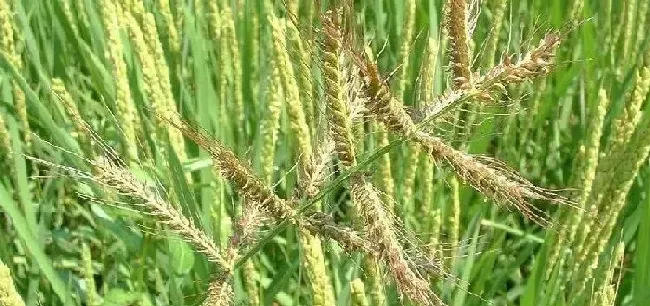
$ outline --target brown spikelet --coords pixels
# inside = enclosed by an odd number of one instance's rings
[[[349,109],[344,101],[341,74],[340,60],[341,56],[341,32],[334,24],[331,18],[333,14],[329,14],[323,21],[324,34],[323,47],[323,73],[324,77],[328,119],[329,119],[333,137],[335,141],[336,151],[339,159],[344,166],[349,167],[353,165],[355,157],[354,148],[352,141],[352,130],[350,126],[350,122]]]
[[[352,192],[353,200],[364,222],[367,229],[369,239],[376,242],[379,253],[379,257],[385,261],[393,276],[400,292],[407,296],[409,299],[421,305],[438,305],[442,304],[441,300],[431,291],[429,283],[416,272],[412,270],[411,265],[406,257],[394,231],[389,217],[377,192],[372,185],[366,182],[360,177],[354,177],[352,184]]]
[[[209,283],[207,291],[207,296],[202,305],[205,306],[229,306],[234,304],[234,299],[233,301],[234,294],[231,282],[231,277],[221,276]]]
[[[389,129],[406,137],[410,137],[415,132],[416,127],[413,121],[400,102],[392,96],[389,86],[381,77],[376,64],[372,62],[368,57],[362,57],[352,52],[348,53],[355,59],[360,70],[360,74],[364,81],[362,88],[365,95],[366,108],[373,115]]]
[[[421,144],[435,160],[442,160],[451,166],[459,177],[471,185],[478,191],[498,202],[517,209],[528,218],[541,225],[549,225],[549,221],[543,216],[539,210],[530,204],[530,200],[546,200],[559,204],[572,204],[568,200],[550,191],[535,186],[495,160],[484,158],[478,158],[459,151],[448,145],[439,138],[420,131],[406,111],[391,93],[390,89],[380,75],[376,64],[371,61],[367,56],[361,56],[347,47],[346,52],[354,59],[356,64],[360,69],[360,74],[364,81],[362,89],[366,97],[366,107],[372,115],[387,126],[392,132]],[[444,109],[466,99],[479,96],[480,91],[488,93],[482,86],[477,89],[462,89],[453,93],[450,100],[455,103],[441,103],[438,109]],[[555,49],[559,41],[559,36],[547,36],[547,40],[525,57],[533,59],[546,58],[541,55]],[[528,65],[526,71],[539,71]],[[495,74],[494,78],[503,78],[502,74]],[[521,68],[522,76],[531,74],[525,74]],[[524,64],[518,65],[517,67],[524,67]],[[522,63],[530,62],[525,59]]]
[[[458,177],[484,195],[492,199],[497,203],[505,204],[520,211],[523,215],[542,226],[549,226],[550,222],[541,211],[531,204],[530,200],[546,200],[558,204],[571,204],[568,200],[550,191],[535,186],[509,169],[504,165],[495,160],[485,157],[476,157],[457,150],[445,143],[439,138],[419,132],[417,138],[434,160],[443,160],[452,167]]]
[[[236,157],[234,153],[216,140],[212,138],[204,131],[189,124],[176,117],[164,117],[171,125],[180,130],[182,134],[192,140],[211,155],[213,161],[223,176],[227,179],[231,181],[239,188],[241,193],[249,198],[249,200],[259,203],[262,209],[270,211],[277,219],[283,220],[292,216],[294,211],[282,200],[278,197],[265,185],[261,179],[256,176],[250,166],[242,162]]]
[[[496,90],[501,91],[506,85],[519,83],[546,75],[550,72],[554,65],[555,52],[560,44],[562,37],[559,32],[553,31],[546,34],[545,36],[535,48],[527,53],[522,59],[515,63],[512,63],[510,58],[506,57],[502,62],[488,71],[486,75],[477,80],[477,87],[483,91],[491,91]]]
[[[454,87],[459,88],[467,87],[471,81],[470,56],[468,32],[469,24],[468,26],[469,19],[468,6],[466,0],[447,0],[446,6],[448,10],[446,16],[445,25],[449,36],[451,61],[453,73]]]
[[[414,113],[414,119],[418,122],[429,122],[455,108],[462,103],[473,99],[481,101],[491,102],[496,99],[496,94],[501,93],[505,90],[507,85],[520,83],[549,74],[555,64],[554,59],[555,53],[562,39],[561,33],[553,31],[546,34],[537,47],[530,51],[520,60],[514,63],[508,56],[502,62],[488,71],[485,75],[478,77],[470,87],[461,88],[449,91],[432,101],[426,101],[424,106]]]
[[[139,181],[128,169],[117,163],[107,158],[102,158],[93,162],[94,173],[92,175],[92,179],[102,185],[117,190],[121,194],[144,201],[140,206],[158,218],[175,232],[192,244],[201,252],[207,256],[209,260],[218,264],[222,270],[227,268],[227,262],[221,254],[214,242],[195,226],[193,221],[184,216],[179,210],[167,201],[157,192],[143,182]]]

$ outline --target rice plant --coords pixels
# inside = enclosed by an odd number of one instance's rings
[[[0,0],[0,226],[0,305],[600,305],[639,305],[650,298],[650,205],[647,180],[650,149],[650,113],[646,99],[650,90],[650,51],[647,38],[649,0],[624,1],[390,0],[364,1],[336,0],[116,0]]]

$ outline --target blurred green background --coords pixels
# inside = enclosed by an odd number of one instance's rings
[[[119,198],[84,180],[32,161],[28,157],[86,170],[90,167],[80,156],[93,158],[90,136],[80,133],[60,97],[52,96],[53,78],[61,78],[81,116],[106,143],[128,159],[128,147],[134,148],[140,160],[130,168],[144,180],[158,181],[217,243],[224,247],[240,212],[241,199],[226,181],[216,178],[208,154],[189,141],[180,144],[152,136],[160,127],[150,110],[153,99],[148,97],[146,73],[124,24],[117,22],[132,105],[138,117],[132,122],[139,143],[129,142],[116,98],[117,81],[108,54],[111,47],[104,12],[111,1],[78,0],[1,0],[10,11],[2,17],[3,34],[14,33],[15,59],[4,41],[0,65],[0,116],[8,136],[0,155],[0,259],[11,269],[17,290],[28,305],[90,305],[88,291],[97,293],[96,305],[199,305],[214,269],[205,258],[150,217],[120,206]],[[447,140],[471,152],[499,158],[537,186],[555,189],[579,189],[581,179],[575,167],[599,103],[599,91],[604,89],[610,102],[603,124],[602,148],[612,141],[612,127],[629,102],[643,67],[650,65],[648,45],[648,0],[534,0],[522,1],[488,0],[475,3],[478,14],[472,40],[473,70],[484,73],[507,54],[522,58],[551,29],[566,30],[553,71],[546,77],[508,88],[502,106],[476,111],[481,119],[469,137],[440,131]],[[153,14],[168,73],[174,105],[184,118],[199,124],[262,173],[263,118],[268,115],[273,51],[268,15],[287,16],[284,2],[246,0],[232,1],[216,0],[219,12],[212,11],[209,1],[169,0],[171,19],[165,13],[165,0],[143,0],[144,11]],[[412,188],[416,204],[429,188],[433,194],[432,207],[440,211],[440,240],[457,281],[434,280],[434,290],[450,305],[602,305],[593,300],[572,300],[577,293],[566,273],[572,266],[547,267],[548,251],[566,219],[554,206],[535,202],[560,225],[544,230],[518,213],[488,202],[470,187],[451,183],[451,173],[441,165],[432,186],[425,185],[424,173],[418,173]],[[381,72],[386,76],[400,66],[408,68],[389,81],[393,89],[404,79],[404,103],[413,109],[427,102],[421,99],[422,67],[431,57],[427,56],[429,42],[437,43],[438,61],[433,64],[433,93],[443,93],[449,84],[447,47],[443,29],[443,1],[416,0],[414,14],[409,16],[406,1],[398,0],[355,1],[355,25],[377,58]],[[650,205],[647,161],[645,157],[622,207],[605,207],[598,215],[615,215],[615,226],[606,240],[593,277],[586,290],[593,293],[606,285],[618,292],[611,305],[641,305],[650,299]],[[289,228],[264,245],[254,258],[264,305],[311,305],[311,293],[300,258],[303,254],[295,229]],[[290,197],[297,182],[294,167],[297,154],[288,116],[282,109],[271,179],[279,196]],[[337,305],[350,305],[350,281],[363,273],[360,254],[345,254],[335,242],[322,243]],[[308,0],[299,1],[296,23],[302,36],[320,35],[314,13],[336,4],[323,1],[321,10]],[[397,200],[404,194],[403,184],[410,146],[400,145],[389,152]],[[324,199],[323,210],[337,218],[346,219],[347,189],[337,186]],[[430,216],[415,209],[398,216],[422,241],[430,234],[419,230]],[[313,44],[314,112],[324,112],[322,81],[317,68],[318,45]],[[234,282],[236,303],[248,304],[243,268],[237,271]],[[451,241],[452,208],[454,201],[460,203],[458,241]],[[386,292],[389,305],[401,305],[394,285],[386,273]],[[379,146],[370,131],[364,153],[367,157]],[[118,2],[128,13],[137,14],[137,4],[124,0]],[[626,250],[620,262],[612,258],[620,241]],[[404,35],[407,18],[415,18],[412,36]],[[16,101],[25,95],[27,125]],[[639,156],[611,156],[626,164]],[[406,59],[400,51],[403,45],[411,46]],[[594,228],[604,226],[604,219],[594,219]],[[233,29],[229,27],[227,13],[230,9]],[[649,111],[644,101],[639,114]],[[614,275],[603,285],[609,271]],[[315,121],[313,134],[320,133]]]

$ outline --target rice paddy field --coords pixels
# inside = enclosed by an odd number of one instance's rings
[[[354,305],[515,305],[530,306],[645,305],[650,299],[650,104],[646,101],[650,89],[649,0],[278,0],[0,0],[0,306],[245,305]]]

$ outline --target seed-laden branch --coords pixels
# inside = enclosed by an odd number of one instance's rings
[[[356,226],[365,230],[369,240],[375,242],[376,246],[370,253],[375,260],[381,260],[386,263],[398,286],[399,291],[413,301],[421,305],[438,305],[443,303],[431,290],[429,282],[414,269],[412,263],[405,255],[403,248],[397,238],[393,222],[377,190],[360,175],[354,174],[350,180],[352,200]],[[344,84],[341,76],[342,34],[336,20],[337,16],[334,12],[330,12],[322,18],[324,37],[323,75],[327,85],[326,92],[327,114],[336,143],[336,152],[343,167],[348,170],[356,164],[349,111],[349,105],[343,98],[344,86],[349,84]],[[372,270],[376,263],[372,260],[368,269]],[[379,275],[370,275],[376,279]]]
[[[524,215],[540,225],[547,226],[551,223],[529,201],[534,200],[547,200],[553,203],[572,205],[569,200],[548,190],[536,187],[532,184],[502,164],[492,159],[477,157],[458,151],[438,138],[421,131],[401,105],[391,93],[390,89],[379,74],[376,64],[372,63],[367,56],[362,55],[351,48],[345,48],[346,52],[355,59],[365,83],[362,89],[367,97],[366,106],[372,115],[389,127],[391,131],[402,137],[421,144],[434,160],[440,160],[444,161],[453,168],[457,176],[481,193],[491,198],[498,203],[504,203],[517,209]],[[521,81],[528,77],[548,71],[541,67],[549,65],[547,61],[542,61],[543,55],[550,50],[554,50],[559,42],[559,36],[548,34],[546,39],[520,63],[511,67],[507,65],[502,68],[495,68],[492,73],[487,73],[490,77],[478,83],[482,85],[477,88],[466,90],[454,91],[451,99],[440,109],[447,109],[466,99],[478,96],[482,92],[489,95],[495,84],[503,84],[511,81]],[[498,72],[505,69],[511,73]],[[507,77],[513,75],[518,77]]]
[[[450,44],[451,66],[452,64],[454,88],[467,88],[471,83],[470,47],[469,44],[469,14],[467,0],[447,0],[446,7],[447,9],[445,21],[445,27],[448,33]]]
[[[473,100],[492,102],[496,100],[496,95],[505,91],[507,85],[518,84],[549,74],[555,64],[554,59],[555,53],[562,40],[562,35],[556,31],[551,31],[546,34],[537,47],[530,51],[520,60],[513,64],[511,57],[506,57],[503,62],[492,68],[484,75],[479,77],[474,80],[471,86],[449,91],[433,101],[430,101],[414,113],[413,118],[416,122],[421,123],[431,122],[466,101]]]
[[[371,184],[364,181],[362,177],[356,176],[352,178],[352,192],[353,200],[365,225],[369,240],[377,243],[378,256],[385,261],[393,276],[400,292],[408,297],[413,301],[421,305],[443,305],[442,301],[433,292],[430,288],[429,282],[421,275],[417,271],[412,269],[412,265],[407,258],[403,249],[393,228],[392,222],[377,191]]]

